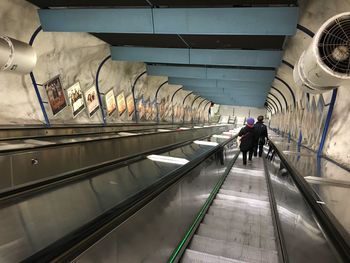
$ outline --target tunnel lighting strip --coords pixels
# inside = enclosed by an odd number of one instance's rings
[[[197,141],[193,141],[194,143],[200,145],[213,146],[217,146],[218,144],[217,142],[213,142],[207,141],[195,140]]]
[[[189,130],[191,128],[183,127],[178,128],[181,130]]]
[[[175,164],[184,165],[188,163],[190,161],[184,158],[180,158],[167,156],[159,155],[148,155],[147,158],[153,161],[157,162],[161,162]]]

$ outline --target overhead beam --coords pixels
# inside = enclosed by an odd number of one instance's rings
[[[229,68],[202,67],[188,66],[181,66],[159,65],[147,65],[146,67],[148,75],[157,76],[165,76],[181,78],[209,79],[224,80],[251,81],[256,81],[269,82],[271,83],[274,78],[275,74],[275,70],[263,70],[251,69]]]
[[[209,95],[216,95],[233,96],[237,97],[244,96],[261,97],[265,98],[266,97],[266,93],[249,92],[241,91],[225,91],[227,90],[221,91],[211,91],[205,90],[207,91],[196,90],[192,90],[194,93],[199,94],[204,96]]]
[[[111,51],[112,60],[131,61],[135,61],[153,63],[183,64],[188,65],[239,66],[276,68],[281,64],[282,51],[276,50],[250,50],[208,49],[198,49],[176,48],[163,48],[135,47],[112,46]]]
[[[218,80],[195,79],[189,78],[177,78],[169,77],[168,80],[170,84],[181,85],[185,86],[186,87],[190,86],[191,87],[205,88],[220,89],[224,89],[222,88],[233,90],[239,89],[256,90],[262,90],[266,92],[270,89],[270,83],[268,82],[263,82],[241,81]]]
[[[296,31],[296,27],[298,18],[298,7],[262,7],[240,8],[234,8],[132,8],[134,9],[126,8],[121,9],[113,8],[95,8],[81,9],[77,8],[67,9],[42,9],[38,10],[40,21],[44,31],[59,32],[83,32],[106,33],[138,33],[161,34],[183,34],[218,35],[294,35]]]
[[[217,97],[205,97],[208,99],[212,101],[217,104],[227,105],[242,106],[246,106],[258,108],[263,108],[264,104],[264,101],[244,101],[227,98]]]

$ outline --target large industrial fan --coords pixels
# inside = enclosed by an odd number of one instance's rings
[[[306,51],[304,51],[293,71],[293,76],[295,81],[305,92],[317,94],[330,90],[342,85],[350,83],[350,12],[342,13],[331,18],[324,23],[315,35],[311,44]]]

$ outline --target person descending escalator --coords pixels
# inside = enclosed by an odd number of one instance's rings
[[[263,150],[263,146],[266,144],[265,137],[268,142],[268,134],[266,125],[263,123],[264,117],[262,116],[258,116],[257,121],[254,126],[256,134],[256,141],[254,149],[254,156],[256,157],[259,150],[259,157],[262,157]]]
[[[253,151],[254,153],[254,148],[256,140],[256,134],[254,126],[254,118],[248,118],[246,122],[246,126],[241,129],[238,135],[240,138],[240,149],[242,153],[243,157],[243,165],[247,165],[247,153],[249,153],[249,161],[252,161]]]

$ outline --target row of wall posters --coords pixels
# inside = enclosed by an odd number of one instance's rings
[[[96,86],[94,85],[87,90],[83,93],[79,82],[77,82],[66,90],[68,99],[68,103],[71,105],[73,117],[74,118],[83,111],[86,106],[89,117],[91,118],[100,108]],[[66,99],[64,90],[59,75],[58,75],[46,82],[43,86],[47,94],[49,104],[51,108],[52,112],[54,116],[63,110],[68,105]],[[107,111],[108,116],[111,116],[118,108],[119,115],[123,115],[127,108],[129,116],[131,116],[135,109],[134,102],[132,94],[131,94],[125,98],[123,92],[116,97],[115,97],[113,89],[112,89],[106,93],[105,98],[106,105]]]

